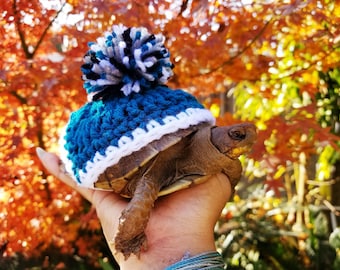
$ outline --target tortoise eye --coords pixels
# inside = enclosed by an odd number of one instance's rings
[[[231,138],[231,139],[240,141],[245,139],[246,137],[246,132],[244,130],[236,129],[237,130],[233,129],[229,131],[228,134]]]

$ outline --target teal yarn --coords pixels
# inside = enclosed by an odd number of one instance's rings
[[[121,25],[113,26],[113,32],[99,38],[97,43],[89,43],[90,49],[84,57],[84,65],[80,66],[83,73],[84,87],[88,97],[88,102],[79,109],[71,114],[69,121],[60,140],[60,156],[66,170],[80,185],[92,188],[100,175],[109,167],[117,164],[122,157],[131,155],[155,140],[159,140],[165,135],[203,123],[214,125],[215,120],[210,111],[206,109],[190,94],[182,90],[173,90],[166,86],[165,82],[172,73],[172,65],[169,60],[169,53],[163,45],[164,38],[160,35],[149,34],[145,28],[128,28]]]

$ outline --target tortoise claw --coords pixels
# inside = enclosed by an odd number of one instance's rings
[[[144,232],[141,233],[134,238],[132,239],[124,239],[118,236],[115,239],[115,247],[117,251],[122,253],[124,255],[124,259],[127,260],[130,256],[132,254],[136,255],[139,259],[140,257],[140,253],[143,251],[147,250],[147,241],[146,236]]]

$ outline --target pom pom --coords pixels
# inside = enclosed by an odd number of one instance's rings
[[[96,99],[105,92],[120,91],[126,96],[133,92],[138,92],[158,85],[165,84],[173,74],[172,70],[173,66],[170,60],[170,56],[169,52],[164,46],[164,36],[160,34],[156,35],[150,34],[146,28],[135,28],[137,27],[128,28],[122,25],[115,25],[112,33],[106,33],[105,36],[97,39],[97,43],[89,43],[89,50],[84,57],[84,63],[81,68],[84,85],[89,101]]]

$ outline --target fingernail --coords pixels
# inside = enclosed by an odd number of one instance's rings
[[[37,156],[38,154],[39,159],[42,159],[43,157],[46,153],[47,152],[43,149],[39,147],[37,147],[36,150]]]

